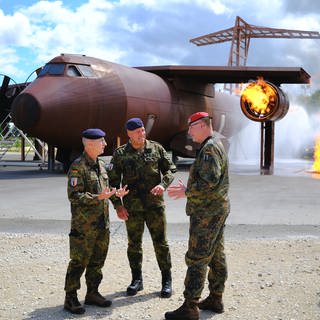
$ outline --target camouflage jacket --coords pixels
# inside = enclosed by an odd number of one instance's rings
[[[68,174],[68,185],[67,189],[68,193],[68,197],[71,204],[71,210],[72,216],[71,225],[71,229],[75,229],[80,232],[84,232],[90,229],[109,227],[109,220],[108,199],[100,200],[97,198],[104,188],[108,187],[109,183],[104,161],[98,158],[96,163],[84,152],[81,156],[74,161],[70,167]]]
[[[186,210],[187,216],[197,212],[213,214],[216,210],[220,212],[222,208],[226,212],[230,212],[228,192],[229,187],[228,164],[227,156],[223,146],[220,140],[215,133],[209,137],[202,143],[195,160],[190,169],[190,173],[187,185],[186,193],[187,199]]]
[[[135,211],[141,211],[149,207],[159,207],[164,206],[163,196],[156,196],[150,193],[150,190],[157,185],[160,184],[166,189],[173,181],[176,168],[166,151],[159,143],[150,140],[146,140],[145,147],[142,151],[138,151],[133,148],[130,142],[117,148],[114,153],[110,163],[110,172],[108,173],[110,178],[110,185],[117,188],[121,185],[128,185],[129,193],[123,199],[123,204],[128,210]],[[121,204],[121,199],[113,197],[112,200],[115,208]]]

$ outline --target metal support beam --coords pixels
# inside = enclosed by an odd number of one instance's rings
[[[25,151],[25,138],[23,137],[21,137],[21,161],[25,161],[26,160]]]
[[[241,18],[237,16],[233,27],[191,39],[190,42],[191,42],[198,46],[208,45],[231,41],[231,46],[229,55],[228,66],[246,66],[251,38],[252,39],[259,38],[274,38],[291,39],[295,38],[304,39],[320,39],[320,33],[316,31],[310,31],[294,30],[273,28],[251,25]],[[233,93],[232,83],[223,85],[225,90]],[[236,84],[236,88],[239,88],[239,84]]]
[[[260,174],[263,175],[271,175],[273,174],[274,164],[274,121],[267,121],[261,123],[261,139],[260,162]]]
[[[48,146],[48,170],[49,172],[53,172],[55,169],[55,148],[53,146],[49,145]]]
[[[33,160],[40,160],[44,158],[44,154],[43,147],[36,138],[35,140],[34,138],[34,145],[35,149],[39,152],[34,154]],[[41,158],[39,155],[40,153],[42,156]]]

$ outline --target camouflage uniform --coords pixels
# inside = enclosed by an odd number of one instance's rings
[[[224,239],[223,235],[225,222],[230,210],[228,194],[229,183],[228,172],[228,163],[227,156],[221,142],[215,133],[203,142],[195,160],[191,168],[188,182],[186,192],[187,199],[186,212],[190,217],[189,242],[188,250],[185,257],[186,263],[188,268],[185,280],[185,285],[184,298],[190,300],[196,300],[200,298],[204,285],[208,265],[209,267],[209,272],[208,276],[210,293],[221,295],[224,290],[224,285],[227,278],[227,269],[224,251]]]
[[[146,223],[153,241],[157,260],[160,270],[171,270],[171,260],[169,248],[166,237],[166,226],[165,209],[163,196],[150,194],[150,190],[157,185],[160,184],[166,189],[174,179],[173,173],[176,172],[176,168],[163,147],[158,143],[150,140],[146,140],[145,147],[142,151],[135,150],[129,142],[115,150],[111,162],[112,169],[109,173],[110,183],[113,187],[117,187],[127,185],[130,191],[123,199],[123,204],[126,208],[129,214],[126,224],[128,239],[128,246],[127,253],[131,270],[141,270],[142,264],[142,239],[144,228],[144,223]],[[114,197],[113,203],[115,207],[122,205],[121,200]]]
[[[98,158],[96,163],[84,152],[79,158],[74,161],[69,170],[68,175],[68,197],[70,201],[72,217],[71,222],[71,231],[69,235],[70,245],[70,260],[67,271],[65,282],[65,292],[71,292],[80,289],[80,278],[86,268],[85,278],[88,289],[97,289],[102,279],[102,269],[107,255],[109,242],[109,222],[108,199],[100,200],[97,199],[98,195],[108,186],[108,178],[104,161]]]

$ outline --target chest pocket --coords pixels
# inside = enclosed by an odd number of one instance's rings
[[[146,174],[158,174],[159,170],[158,159],[157,155],[151,154],[145,154],[144,157],[144,161]]]
[[[97,174],[94,170],[90,170],[88,173],[87,180],[87,190],[91,193],[96,194],[101,192],[100,184],[98,178]]]
[[[130,180],[135,178],[137,177],[137,173],[139,169],[138,163],[135,161],[130,159],[130,160],[125,161],[124,164],[123,173],[124,171],[124,177]]]

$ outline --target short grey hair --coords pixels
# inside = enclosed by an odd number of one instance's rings
[[[84,147],[86,145],[89,139],[88,139],[84,137],[82,137],[82,142]]]

